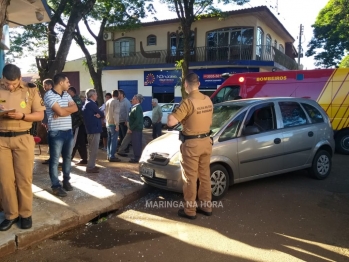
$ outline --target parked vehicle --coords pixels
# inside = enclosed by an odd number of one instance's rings
[[[335,145],[330,120],[325,111],[313,100],[298,98],[259,98],[257,99],[244,99],[236,101],[230,101],[214,105],[213,120],[211,128],[213,141],[213,146],[210,169],[211,173],[212,195],[214,200],[220,199],[227,192],[229,185],[279,174],[307,168],[316,179],[324,179],[330,174],[332,157]],[[178,136],[181,126],[167,133],[151,142],[145,147],[139,163],[139,172],[143,181],[152,186],[173,191],[182,192],[183,185],[180,166],[180,142]]]
[[[260,72],[256,73],[242,73],[231,75],[211,96],[213,103],[217,103],[234,99],[239,96],[243,98],[270,97],[299,97],[308,98],[317,101],[327,113],[330,118],[334,132],[336,145],[336,151],[343,154],[349,154],[349,68],[343,68],[341,69],[296,70],[292,71]]]
[[[161,121],[163,125],[166,125],[167,123],[167,117],[175,108],[175,107],[179,105],[178,103],[165,103],[161,104],[159,103],[163,113],[163,116]],[[150,128],[152,124],[151,117],[152,119],[152,111],[145,111],[147,112],[143,112],[144,123],[144,127],[146,128]]]

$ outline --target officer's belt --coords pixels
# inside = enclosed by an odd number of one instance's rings
[[[27,131],[17,132],[0,132],[0,137],[16,137],[21,135],[30,134],[30,132],[28,129]]]
[[[210,136],[210,132],[206,133],[197,135],[183,135],[183,136],[185,140],[189,139],[202,138],[208,137]]]

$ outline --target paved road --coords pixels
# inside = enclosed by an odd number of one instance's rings
[[[102,219],[96,224],[91,223],[60,235],[6,257],[2,261],[204,261],[345,261],[349,261],[349,156],[335,155],[333,169],[330,177],[322,182],[309,178],[306,171],[295,172],[232,186],[227,195],[215,210],[212,217],[198,216],[197,220],[191,221],[177,217],[177,207],[160,207],[168,204],[177,205],[181,199],[180,194],[154,189],[150,194],[121,210]]]

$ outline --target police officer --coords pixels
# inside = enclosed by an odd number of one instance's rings
[[[0,225],[0,231],[6,231],[21,218],[21,229],[28,229],[32,227],[32,202],[33,198],[32,189],[32,177],[34,157],[34,140],[29,131],[32,127],[32,123],[43,119],[45,107],[38,90],[34,84],[27,84],[21,81],[21,74],[20,69],[16,66],[8,63],[3,69],[3,79],[0,80],[0,110],[2,110],[0,120],[0,191],[5,218]]]
[[[189,73],[185,78],[185,90],[188,94],[188,98],[183,100],[175,112],[171,113],[168,117],[167,126],[173,126],[180,122],[184,126],[180,135],[180,139],[182,143],[180,148],[181,156],[182,177],[184,182],[183,188],[183,192],[185,203],[184,208],[178,211],[178,216],[192,219],[196,219],[196,213],[200,213],[208,216],[212,216],[211,193],[210,168],[210,158],[212,151],[212,141],[210,137],[210,128],[212,121],[213,105],[209,97],[199,92],[199,88],[200,84],[198,76],[194,73]],[[197,192],[197,181],[199,178],[200,184],[199,188]],[[199,202],[197,206],[196,200],[197,193]]]

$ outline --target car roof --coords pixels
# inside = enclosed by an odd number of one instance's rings
[[[299,103],[305,102],[313,104],[316,101],[309,99],[305,98],[289,97],[261,97],[259,98],[252,98],[235,100],[231,100],[216,104],[215,105],[215,106],[228,105],[232,104],[242,106],[242,107],[247,106],[253,104],[257,104],[261,102],[273,102],[288,101],[301,102]]]

